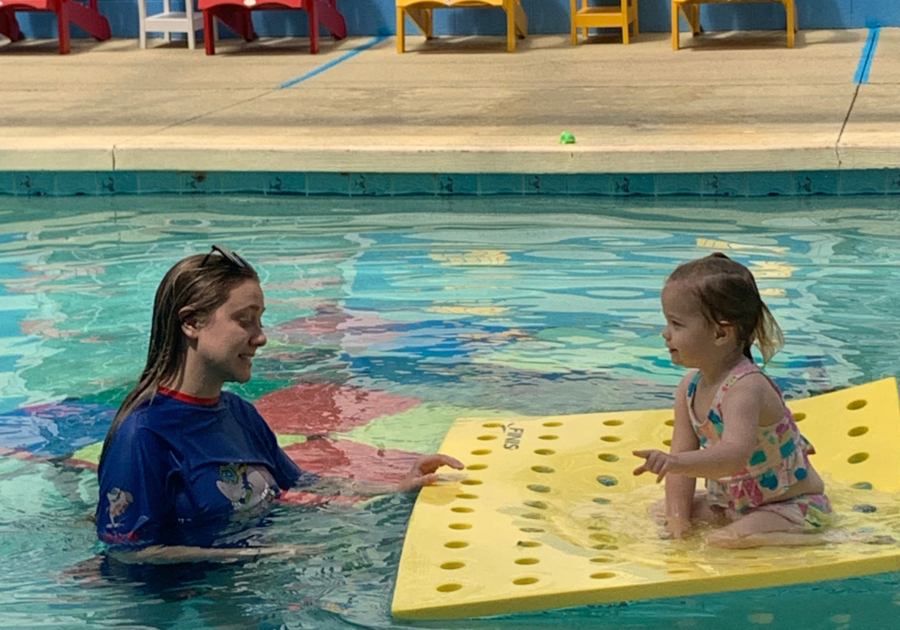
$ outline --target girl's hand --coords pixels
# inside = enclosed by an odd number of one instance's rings
[[[646,462],[632,472],[636,476],[649,472],[657,474],[656,483],[662,482],[668,472],[675,472],[674,467],[677,463],[676,456],[657,450],[642,450],[638,451],[633,451],[634,456],[645,458]]]
[[[418,458],[405,478],[398,486],[398,490],[405,492],[416,490],[424,486],[433,484],[438,480],[439,476],[435,471],[445,465],[455,469],[461,470],[465,467],[460,461],[446,455],[438,454],[425,455]]]

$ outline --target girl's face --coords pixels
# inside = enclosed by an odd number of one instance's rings
[[[674,364],[692,368],[707,363],[718,354],[716,339],[717,327],[706,319],[702,312],[700,302],[689,286],[681,282],[676,281],[667,283],[662,292],[662,307],[667,322],[662,334]]]
[[[228,300],[217,309],[199,328],[197,335],[197,354],[206,379],[220,383],[236,381],[242,383],[249,381],[252,369],[252,359],[257,349],[265,344],[267,340],[262,328],[261,317],[265,309],[264,297],[259,283],[254,280],[246,280],[231,291]]]

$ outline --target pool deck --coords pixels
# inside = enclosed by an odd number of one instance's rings
[[[395,38],[324,39],[319,55],[309,55],[308,39],[222,40],[212,58],[179,42],[151,41],[151,49],[139,50],[137,40],[73,40],[72,54],[60,57],[55,41],[0,42],[0,171],[140,171],[144,170],[444,173],[655,173],[900,168],[900,29],[882,29],[866,83],[856,80],[869,30],[800,31],[795,49],[786,49],[784,31],[710,34],[693,39],[683,32],[681,51],[672,51],[668,33],[643,34],[624,47],[615,37],[571,46],[567,35],[531,36],[508,54],[502,37],[408,38],[406,54],[397,54]],[[563,130],[575,134],[577,144],[558,144]]]

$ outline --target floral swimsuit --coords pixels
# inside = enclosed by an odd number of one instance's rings
[[[779,515],[796,525],[812,530],[830,525],[832,509],[828,498],[823,494],[806,494],[782,500],[790,488],[807,477],[810,465],[808,455],[815,452],[812,446],[801,434],[789,409],[784,405],[784,415],[780,421],[772,425],[759,427],[756,447],[747,466],[731,476],[707,480],[707,490],[711,505],[723,511],[733,520],[754,511],[769,511]],[[694,409],[694,400],[700,375],[698,370],[688,386],[687,400],[691,424],[702,448],[719,441],[724,430],[722,404],[724,395],[741,377],[761,371],[753,362],[744,361],[734,368],[717,391],[706,418],[698,418]],[[769,379],[773,387],[781,394],[776,385]]]

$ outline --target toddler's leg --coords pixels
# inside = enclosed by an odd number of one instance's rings
[[[691,521],[706,523],[716,525],[727,521],[722,513],[713,510],[710,505],[706,491],[697,491],[692,502],[691,517]],[[665,499],[660,499],[648,508],[648,514],[653,520],[662,525],[666,520],[666,503]]]
[[[807,546],[820,545],[830,542],[822,533],[808,533],[804,528],[773,512],[760,510],[749,513],[729,525],[709,534],[706,539],[709,545],[726,548],[749,548],[767,546]]]

